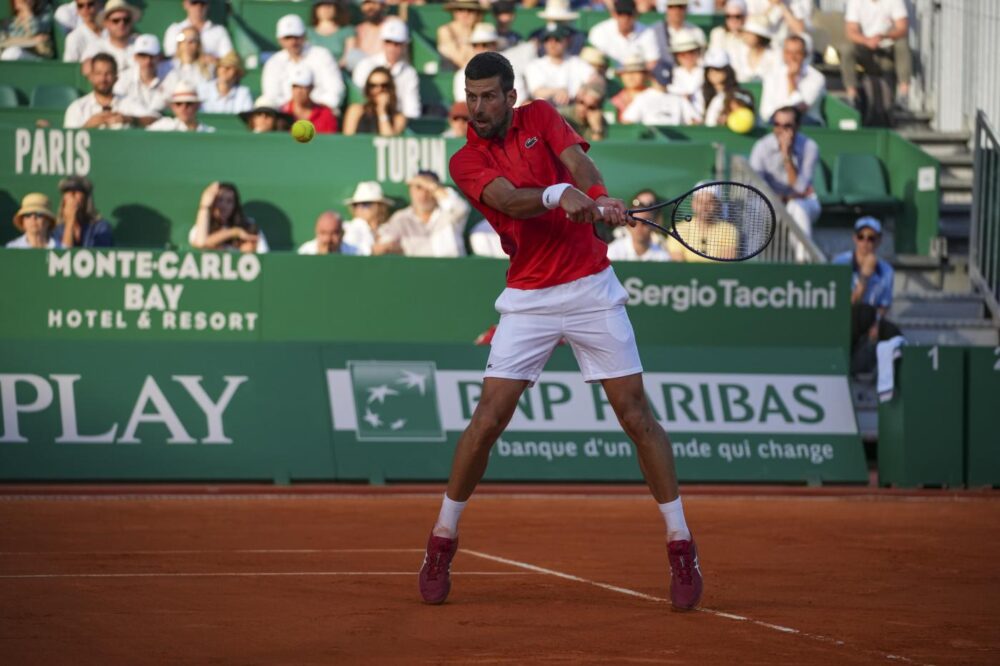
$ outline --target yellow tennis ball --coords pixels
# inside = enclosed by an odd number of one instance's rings
[[[298,120],[291,126],[291,133],[294,139],[301,143],[305,143],[311,141],[316,133],[314,125],[309,120]]]
[[[736,133],[743,134],[749,133],[755,126],[756,119],[752,110],[744,107],[740,107],[729,113],[727,119],[727,127],[732,131]]]

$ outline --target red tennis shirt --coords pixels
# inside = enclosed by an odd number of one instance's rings
[[[536,217],[519,219],[508,216],[484,203],[481,198],[484,188],[496,178],[504,177],[516,187],[546,187],[563,182],[575,184],[570,171],[559,158],[563,150],[578,143],[587,151],[590,146],[568,124],[547,101],[535,101],[514,109],[510,128],[503,139],[482,139],[469,127],[466,144],[450,160],[450,176],[472,204],[490,223],[500,236],[502,247],[511,259],[507,275],[507,286],[519,289],[538,289],[562,284],[600,272],[609,266],[606,244],[596,236],[591,225],[571,222],[561,208],[551,209]]]

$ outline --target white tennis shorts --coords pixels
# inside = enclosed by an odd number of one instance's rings
[[[625,309],[628,295],[612,269],[608,267],[599,273],[564,284],[542,289],[528,290],[506,288],[497,300],[495,306],[501,317],[493,338],[485,376],[524,380],[535,383],[561,337],[569,343],[585,380],[591,382],[641,373],[642,369],[633,329]]]

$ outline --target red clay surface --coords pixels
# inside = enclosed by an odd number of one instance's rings
[[[527,496],[483,490],[465,510],[450,602],[437,608],[419,602],[416,576],[422,548],[440,502],[437,493],[348,495],[0,496],[0,662],[14,664],[260,664],[443,663],[506,664],[655,663],[678,664],[987,664],[1000,662],[1000,494],[902,496],[884,493],[835,497],[807,493],[790,496],[686,494],[685,506],[699,545],[706,586],[703,612],[670,612],[662,522],[653,500],[626,488],[620,494]]]

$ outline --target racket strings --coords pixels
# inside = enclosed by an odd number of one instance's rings
[[[682,243],[698,254],[712,258],[724,260],[735,260],[752,256],[760,252],[768,243],[773,233],[775,222],[772,210],[765,198],[754,189],[738,183],[711,183],[694,190],[679,202],[674,212],[674,230]]]

